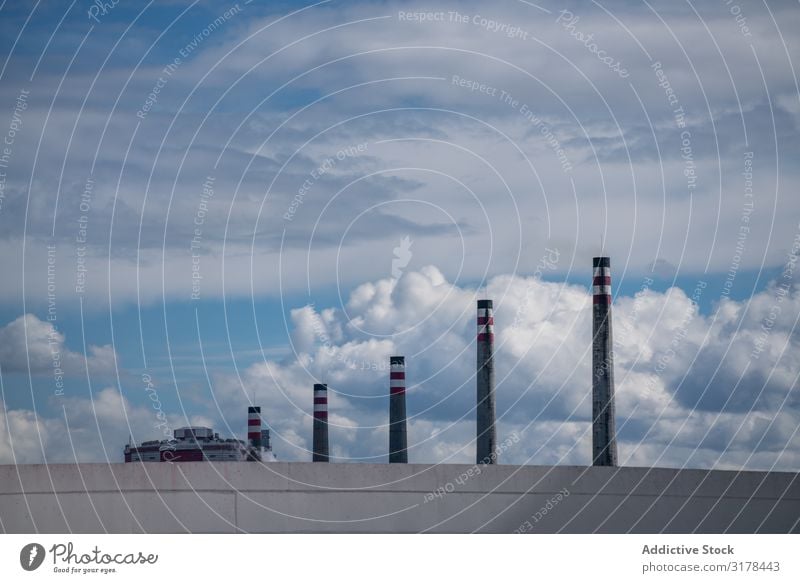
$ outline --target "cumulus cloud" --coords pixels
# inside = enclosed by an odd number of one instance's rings
[[[123,448],[131,436],[136,441],[166,437],[162,426],[173,427],[189,425],[211,426],[211,421],[206,417],[199,415],[168,415],[164,421],[157,416],[158,411],[147,405],[134,405],[114,387],[106,387],[96,392],[91,399],[76,397],[53,398],[53,409],[58,413],[47,415],[25,409],[9,409],[4,402],[0,402],[0,463],[53,463],[104,462],[119,463],[123,461]]]
[[[4,372],[29,372],[33,375],[53,374],[54,369],[60,369],[65,374],[86,376],[87,366],[90,373],[99,375],[114,373],[117,360],[116,353],[111,345],[100,346],[90,345],[87,356],[69,349],[65,343],[65,337],[51,322],[40,320],[36,315],[28,313],[20,317],[0,328],[0,364]]]

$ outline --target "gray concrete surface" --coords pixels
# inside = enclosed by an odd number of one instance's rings
[[[0,466],[0,528],[8,533],[249,532],[570,532],[707,533],[800,532],[800,474],[632,468],[484,465],[359,464],[198,462],[194,463],[101,464]]]

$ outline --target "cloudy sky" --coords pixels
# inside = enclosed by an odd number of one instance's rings
[[[174,427],[200,423],[243,438],[248,403],[261,404],[279,460],[309,460],[313,382],[330,384],[331,450],[337,461],[387,461],[388,355],[407,355],[410,462],[470,462],[475,456],[475,301],[485,296],[496,301],[498,436],[520,438],[501,455],[503,463],[582,464],[590,463],[591,257],[603,251],[612,257],[619,459],[623,465],[800,470],[800,332],[800,198],[800,102],[795,64],[800,56],[800,7],[797,2],[547,2],[249,1],[97,2],[1,2],[0,7],[0,309],[0,463],[121,461],[124,443],[161,437],[159,413]]]

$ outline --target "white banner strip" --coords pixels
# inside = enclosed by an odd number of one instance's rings
[[[468,581],[516,581],[521,579],[576,581],[710,581],[799,581],[800,574],[796,535],[537,535],[530,537],[507,535],[425,535],[245,535],[4,535],[0,540],[0,575],[3,581],[96,580],[120,582],[165,581],[227,581],[250,574],[274,580],[288,581],[323,580],[327,582],[404,582],[423,574],[425,580]]]

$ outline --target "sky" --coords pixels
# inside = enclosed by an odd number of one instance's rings
[[[623,465],[799,471],[800,370],[799,185],[800,101],[795,63],[800,52],[800,8],[796,2],[492,2],[381,1],[0,2],[0,463],[121,462],[124,443],[164,437],[164,431],[194,423],[243,439],[248,404],[260,404],[278,460],[310,460],[312,384],[329,384],[331,455],[335,462],[386,462],[388,444],[388,359],[393,353],[407,356],[409,462],[470,463],[475,458],[475,302],[484,297],[495,302],[498,438],[514,437],[499,463],[581,465],[591,463],[591,259],[601,253],[611,257],[619,462]]]

